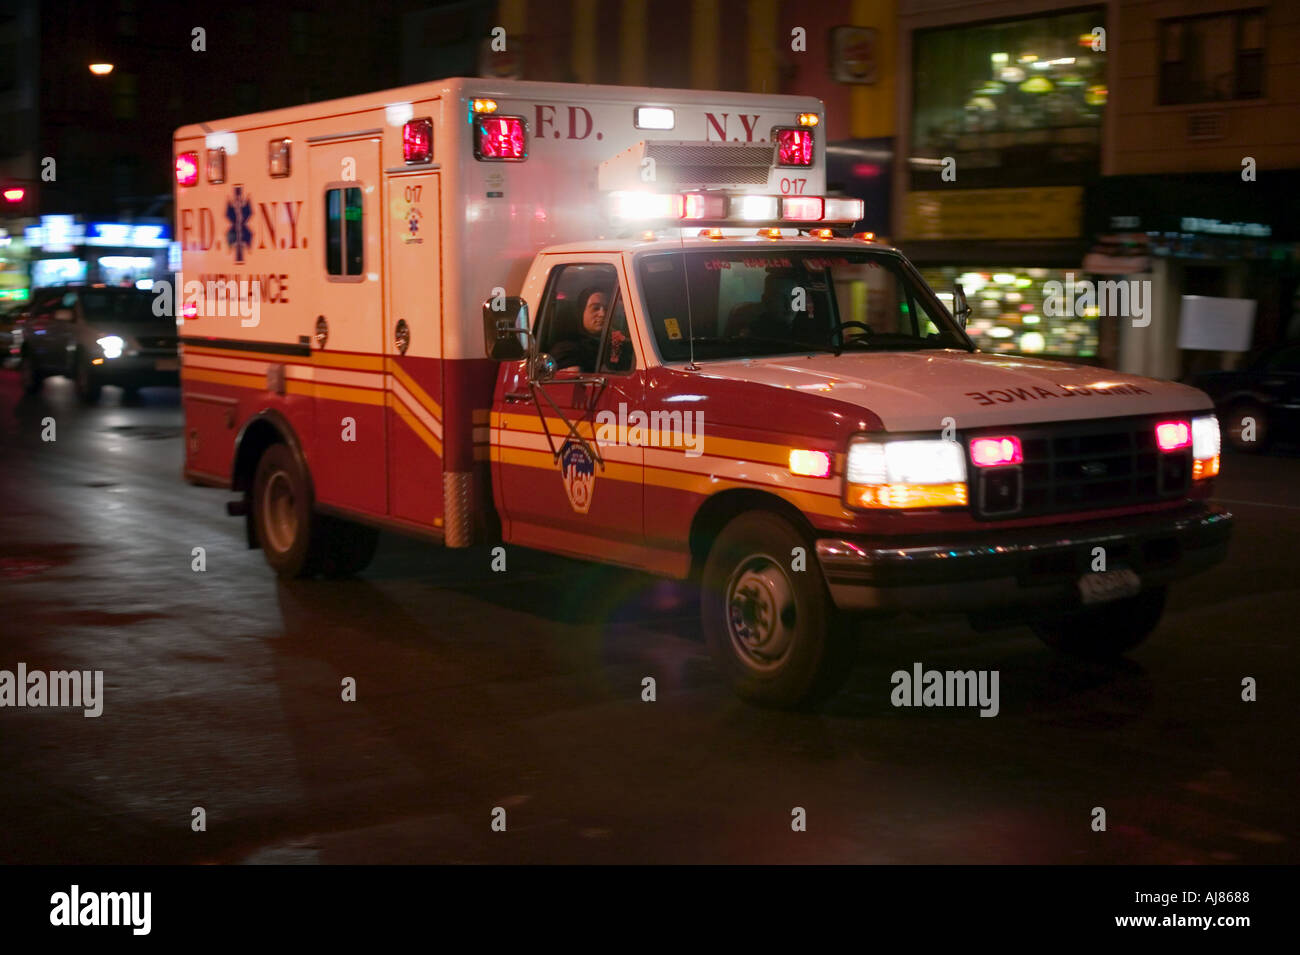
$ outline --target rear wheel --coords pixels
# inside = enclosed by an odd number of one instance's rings
[[[1232,407],[1226,416],[1225,427],[1225,436],[1228,444],[1235,450],[1246,453],[1256,453],[1265,451],[1272,438],[1268,412],[1263,406],[1252,401],[1239,404]]]
[[[97,377],[88,357],[83,353],[78,353],[74,374],[75,388],[78,399],[86,404],[93,404],[99,402],[102,392],[102,383]]]
[[[1147,590],[1129,598],[1035,622],[1033,628],[1037,636],[1054,649],[1071,655],[1102,660],[1116,658],[1145,641],[1158,625],[1164,609],[1168,589],[1162,586]]]
[[[266,560],[280,577],[288,579],[313,575],[317,568],[313,550],[315,533],[311,496],[306,473],[287,446],[275,443],[266,449],[259,460],[255,474],[252,501],[255,531]]]
[[[361,571],[371,562],[377,547],[379,531],[348,521],[314,513],[308,477],[304,468],[285,444],[274,444],[265,450],[256,469],[252,499],[255,532],[268,563],[280,577],[287,579],[320,575],[333,579],[348,577]]]
[[[702,625],[712,654],[738,696],[756,704],[786,708],[814,704],[837,691],[849,674],[856,650],[848,620],[836,612],[814,557],[806,570],[792,570],[794,548],[803,548],[805,556],[813,553],[812,542],[786,519],[774,513],[755,512],[738,516],[721,531],[705,563],[702,584]]]
[[[30,350],[24,349],[20,359],[20,378],[24,393],[31,395],[36,393],[40,390],[45,377],[37,366],[35,358]]]

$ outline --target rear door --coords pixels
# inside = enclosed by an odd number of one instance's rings
[[[386,310],[384,344],[386,367],[388,445],[388,491],[391,516],[429,526],[442,526],[443,513],[444,416],[443,379],[439,172],[420,170],[391,175],[387,182],[388,197],[384,216],[388,235],[388,306]]]
[[[388,513],[385,467],[387,456],[383,361],[384,348],[379,130],[346,138],[309,144],[310,208],[308,237],[318,280],[311,283],[314,297],[306,326],[297,334],[311,336],[315,403],[315,463],[312,470],[316,499],[321,504],[379,515]]]

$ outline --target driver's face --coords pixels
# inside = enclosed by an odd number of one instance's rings
[[[584,328],[590,335],[599,335],[603,330],[607,316],[607,303],[606,296],[602,293],[595,293],[588,300],[584,309],[582,320]]]

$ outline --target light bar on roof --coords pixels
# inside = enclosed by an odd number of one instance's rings
[[[822,218],[826,221],[839,222],[856,222],[863,218],[865,209],[863,200],[852,198],[826,198],[824,202],[824,210]]]
[[[779,197],[773,196],[751,195],[733,196],[730,202],[730,217],[747,221],[766,221],[779,219]]]

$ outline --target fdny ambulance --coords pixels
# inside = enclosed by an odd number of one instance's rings
[[[1024,619],[1050,644],[1072,653],[1111,656],[1135,646],[1158,625],[1168,584],[1224,559],[1232,516],[1210,500],[1219,464],[1219,427],[1208,396],[1190,387],[1071,364],[980,353],[965,333],[966,300],[958,289],[950,313],[902,254],[859,231],[861,201],[826,195],[822,102],[813,98],[452,78],[358,97],[182,127],[174,135],[177,231],[183,250],[175,307],[181,329],[186,479],[243,492],[229,511],[246,516],[247,539],[282,577],[352,575],[371,560],[380,528],[420,535],[449,547],[514,544],[699,582],[703,631],[729,683],[748,701],[790,707],[825,697],[847,674],[856,640],[889,610],[958,610],[988,621]]]

